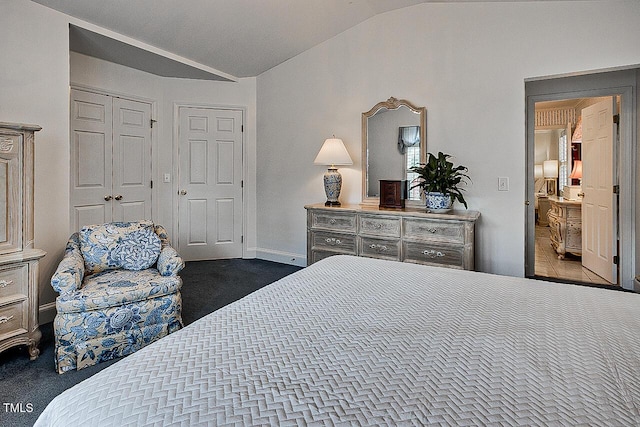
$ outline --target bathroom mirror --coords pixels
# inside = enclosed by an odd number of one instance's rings
[[[415,177],[409,170],[411,166],[425,162],[426,156],[426,107],[417,107],[408,101],[391,97],[386,101],[378,103],[369,111],[362,113],[362,160],[363,194],[362,201],[366,204],[379,204],[379,180],[407,180],[411,183]],[[422,198],[418,189],[409,191],[408,204],[412,201],[417,202]]]

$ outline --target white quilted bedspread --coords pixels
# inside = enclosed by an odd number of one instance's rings
[[[54,399],[38,420],[36,426],[261,425],[638,425],[640,420],[640,295],[615,291],[337,255],[321,261],[213,313],[109,367]]]

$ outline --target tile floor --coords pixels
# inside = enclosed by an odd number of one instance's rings
[[[538,276],[551,277],[580,282],[602,284],[611,284],[603,278],[597,275],[588,269],[582,266],[580,257],[569,254],[562,260],[558,259],[557,255],[550,243],[549,231],[549,227],[536,226],[535,251],[535,274]]]

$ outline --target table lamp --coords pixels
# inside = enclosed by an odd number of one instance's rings
[[[347,151],[342,140],[334,137],[326,139],[314,161],[314,164],[321,165],[325,165],[330,166],[324,176],[324,184],[327,200],[324,206],[340,206],[339,198],[342,182],[342,178],[336,167],[338,165],[353,165],[352,160]]]
[[[558,160],[547,160],[543,162],[543,171],[544,177],[548,184],[547,189],[548,187],[547,193],[551,195],[555,195],[557,190],[558,166]],[[549,184],[551,184],[551,188],[549,190]]]

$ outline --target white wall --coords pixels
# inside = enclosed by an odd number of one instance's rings
[[[247,162],[245,175],[247,208],[245,239],[248,257],[255,255],[256,237],[255,222],[256,202],[255,194],[256,136],[256,78],[240,79],[237,83],[165,78],[74,53],[70,59],[68,29],[69,22],[78,23],[75,19],[27,0],[3,0],[0,25],[4,32],[0,46],[3,65],[0,75],[0,121],[30,123],[42,126],[43,130],[36,134],[35,185],[35,246],[48,252],[40,265],[40,307],[45,306],[45,322],[50,320],[56,294],[48,283],[64,252],[65,244],[69,236],[69,92],[70,82],[122,94],[128,94],[155,101],[155,117],[158,121],[154,146],[154,182],[158,184],[155,189],[154,219],[172,231],[175,225],[173,209],[176,180],[169,184],[161,183],[160,175],[165,172],[175,173],[173,141],[174,129],[173,112],[175,102],[203,105],[230,105],[244,108],[246,112],[244,149]]]
[[[535,131],[535,149],[534,164],[541,164],[546,160],[556,160],[559,158],[558,143],[562,130],[543,130]]]
[[[184,104],[208,106],[232,106],[244,109],[246,113],[244,120],[245,128],[244,148],[246,160],[245,177],[246,216],[245,244],[248,249],[245,253],[247,257],[254,257],[256,244],[255,217],[256,210],[255,185],[256,97],[255,78],[243,78],[236,82],[225,82],[167,78],[158,76],[116,64],[72,52],[70,56],[71,85],[102,90],[117,94],[137,97],[154,102],[154,119],[158,120],[154,128],[153,145],[153,172],[154,188],[153,217],[154,221],[165,226],[174,241],[178,237],[174,232],[177,225],[176,210],[178,185],[177,150],[174,144],[175,125],[174,114],[176,104]],[[170,183],[163,183],[162,175],[169,172],[172,178]]]
[[[3,0],[0,16],[0,27],[2,31],[0,46],[0,55],[3,59],[0,71],[0,121],[36,124],[44,128],[35,135],[35,174],[34,209],[35,213],[34,240],[35,247],[45,250],[47,254],[40,262],[40,291],[44,302],[51,302],[49,280],[63,253],[68,234],[69,166],[69,82],[68,23],[64,15],[26,0]]]
[[[466,197],[470,207],[483,213],[478,227],[477,264],[481,270],[522,276],[524,261],[524,78],[640,63],[640,3],[632,0],[610,2],[429,3],[384,14],[365,22],[259,76],[233,84],[158,78],[154,79],[133,70],[110,68],[88,60],[83,78],[73,72],[77,82],[150,98],[158,96],[157,111],[161,118],[157,147],[166,147],[173,134],[173,102],[246,106],[247,111],[245,139],[247,154],[247,191],[257,188],[257,195],[248,194],[247,248],[262,257],[303,264],[306,246],[304,204],[324,201],[323,168],[312,163],[324,139],[334,134],[344,140],[355,164],[340,169],[344,179],[342,201],[358,203],[361,195],[360,114],[391,95],[427,107],[428,151],[453,153],[455,161],[469,167],[473,182]],[[54,295],[48,281],[62,255],[68,234],[69,214],[69,69],[68,32],[69,17],[27,0],[3,0],[0,23],[3,33],[0,48],[4,66],[0,72],[0,120],[38,124],[44,129],[36,134],[35,245],[49,253],[41,262],[41,304],[50,303]],[[159,189],[158,221],[170,226],[167,204],[173,203],[173,189]],[[156,167],[158,174],[173,168],[172,155],[162,149]],[[510,176],[511,191],[497,193],[497,176]],[[617,29],[605,38],[589,29],[596,27]]]
[[[161,77],[134,69],[72,52],[70,56],[71,72],[71,85],[107,91],[112,93],[137,97],[154,102],[154,118],[157,122],[154,128],[153,147],[153,174],[154,186],[153,219],[167,228],[170,235],[175,239],[173,231],[177,225],[175,214],[178,187],[177,152],[174,142],[175,130],[174,112],[176,104],[184,104],[208,106],[230,106],[242,108],[246,111],[244,149],[246,158],[245,179],[246,214],[247,214],[245,237],[248,257],[254,256],[256,243],[255,218],[256,207],[255,200],[255,185],[256,97],[255,78],[243,78],[236,82],[223,82],[169,78]],[[170,183],[164,183],[162,177],[166,173],[170,173],[172,178]]]
[[[360,126],[361,113],[391,96],[408,100],[427,109],[427,148],[429,152],[443,151],[454,155],[454,162],[467,165],[473,181],[465,196],[470,208],[482,212],[477,229],[477,268],[484,271],[520,276],[524,275],[525,159],[525,113],[524,80],[528,78],[599,69],[640,63],[640,1],[624,1],[477,3],[426,3],[377,16],[294,58],[260,75],[257,83],[258,95],[258,254],[304,257],[306,219],[303,205],[323,201],[322,167],[313,165],[313,160],[325,138],[333,134],[343,139],[354,160],[353,167],[342,167],[343,183],[342,202],[359,203],[361,191]],[[510,177],[510,192],[497,192],[497,176]],[[610,33],[603,36],[602,29],[611,29]]]

